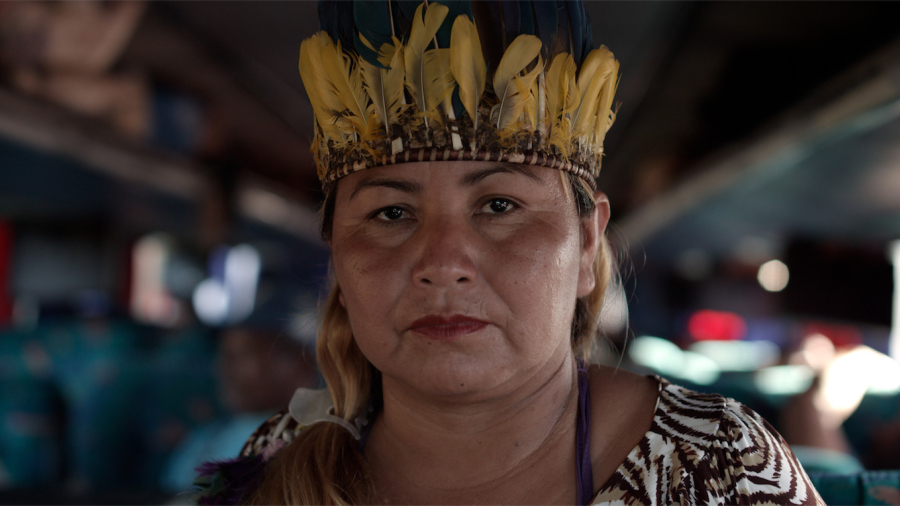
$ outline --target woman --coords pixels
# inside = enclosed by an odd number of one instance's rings
[[[587,364],[597,332],[596,321],[612,271],[604,235],[610,206],[596,185],[604,136],[611,123],[618,64],[606,48],[591,50],[590,26],[579,3],[492,4],[434,4],[380,3],[324,4],[319,13],[330,35],[321,32],[301,45],[300,70],[318,120],[314,150],[325,192],[322,233],[332,248],[335,286],[325,305],[318,345],[319,363],[330,389],[321,393],[299,390],[288,412],[274,417],[252,436],[238,461],[208,467],[202,480],[210,486],[200,502],[299,503],[462,503],[821,504],[820,499],[780,436],[756,414],[732,400],[687,391],[659,379]]]

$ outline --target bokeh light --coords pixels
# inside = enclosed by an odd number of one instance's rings
[[[789,279],[789,271],[787,266],[779,260],[771,260],[761,265],[759,269],[757,278],[761,286],[766,290],[770,292],[780,292],[787,286]]]

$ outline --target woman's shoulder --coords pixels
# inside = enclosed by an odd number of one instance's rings
[[[637,484],[640,496],[662,498],[662,504],[687,496],[692,499],[715,498],[714,504],[759,504],[770,500],[780,504],[783,499],[796,500],[798,504],[822,504],[821,500],[790,448],[770,424],[754,411],[741,403],[718,394],[693,391],[656,376],[659,393],[650,429],[627,457],[615,474],[601,489],[598,499],[629,497],[636,492],[631,487]],[[626,475],[623,468],[631,470]]]
[[[698,392],[672,383],[661,377],[655,377],[660,384],[660,395],[651,431],[667,438],[703,447],[728,445],[733,446],[772,445],[787,446],[772,425],[753,410],[740,402],[717,393],[708,393]]]
[[[653,424],[651,431],[669,439],[702,446],[706,446],[720,437],[719,429],[725,419],[737,419],[743,416],[744,408],[741,404],[720,394],[697,392],[672,383],[661,377],[655,376],[660,385],[660,392]]]
[[[661,403],[666,402],[665,416],[656,416],[660,429],[685,441],[692,441],[695,448],[704,450],[694,468],[701,479],[698,488],[708,492],[713,489],[727,491],[727,500],[750,504],[765,503],[824,504],[801,465],[787,443],[770,423],[752,409],[733,399],[717,394],[707,394],[696,392],[668,383],[662,390]],[[694,432],[684,428],[692,428]]]
[[[602,417],[599,423],[610,423],[609,419],[619,417],[630,426],[637,425],[644,427],[641,436],[646,432],[657,433],[673,440],[702,445],[708,444],[719,436],[719,428],[725,420],[739,420],[747,417],[757,420],[762,420],[755,412],[738,402],[715,393],[704,393],[691,390],[670,382],[663,377],[643,375],[609,366],[591,366],[591,390],[592,404],[599,413],[592,418]]]

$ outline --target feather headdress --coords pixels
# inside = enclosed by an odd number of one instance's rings
[[[375,1],[322,1],[318,9],[323,30],[301,43],[299,69],[316,117],[313,147],[320,178],[326,187],[342,176],[366,168],[395,163],[431,160],[493,160],[553,167],[576,173],[595,188],[606,134],[614,120],[613,100],[618,81],[619,64],[605,46],[593,50],[591,25],[581,1],[470,2],[465,0],[383,0]]]

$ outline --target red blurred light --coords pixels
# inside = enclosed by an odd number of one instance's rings
[[[849,348],[863,343],[863,337],[860,330],[848,325],[843,325],[820,322],[809,322],[802,326],[802,332],[804,336],[815,334],[820,334],[825,336],[838,348]]]
[[[747,327],[746,322],[740,315],[733,313],[708,310],[700,310],[693,314],[688,320],[688,333],[694,339],[700,341],[721,341],[740,340],[746,335]]]

